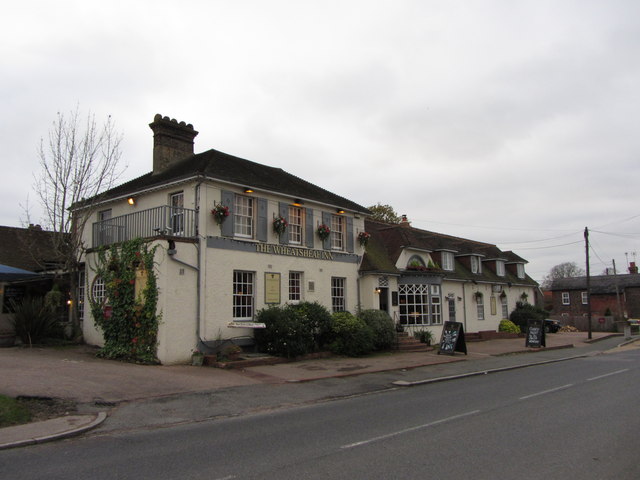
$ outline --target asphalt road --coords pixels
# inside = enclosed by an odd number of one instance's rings
[[[250,479],[418,479],[433,478],[476,479],[640,479],[635,445],[640,425],[635,411],[640,385],[640,349],[493,374],[390,391],[275,412],[153,430],[114,433],[0,452],[0,478],[23,479],[39,478],[156,479],[208,478],[213,480]]]

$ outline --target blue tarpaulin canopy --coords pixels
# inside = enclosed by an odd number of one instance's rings
[[[0,281],[13,281],[30,277],[39,274],[22,269],[0,264]]]

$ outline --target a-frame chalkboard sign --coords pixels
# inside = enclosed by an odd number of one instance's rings
[[[455,352],[461,352],[467,355],[467,350],[464,335],[463,325],[459,322],[452,322],[448,321],[444,323],[438,354],[445,354],[454,355]]]
[[[527,323],[526,342],[525,346],[528,347],[540,348],[541,347],[546,347],[545,331],[544,324],[544,320],[529,320]]]

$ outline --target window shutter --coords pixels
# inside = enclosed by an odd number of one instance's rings
[[[268,221],[267,216],[268,204],[267,199],[263,198],[257,198],[257,225],[256,238],[262,242],[266,242],[268,237]]]
[[[313,208],[306,208],[305,228],[306,244],[307,248],[314,248],[314,229]]]
[[[346,248],[347,252],[352,253],[354,252],[354,246],[353,223],[353,217],[346,217]]]
[[[331,214],[327,212],[322,212],[322,223],[330,228],[331,226]],[[323,241],[323,249],[328,250],[330,250],[331,246],[331,235],[330,235],[325,239]]]
[[[221,224],[221,232],[223,236],[233,237],[234,231],[234,200],[235,196],[233,192],[223,190],[221,194],[221,203],[229,208],[229,215]]]
[[[289,205],[289,204],[280,201],[279,206],[279,215],[284,218],[288,221]],[[288,244],[289,236],[288,228],[283,234],[279,236],[279,242],[282,244]]]

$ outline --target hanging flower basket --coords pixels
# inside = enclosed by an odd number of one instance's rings
[[[477,290],[474,294],[476,301],[478,301],[483,298],[483,293],[478,291]]]
[[[281,235],[285,232],[288,226],[288,222],[287,221],[284,217],[280,216],[279,216],[274,219],[273,224],[273,229],[276,234]]]
[[[229,207],[221,204],[216,204],[211,211],[212,215],[213,215],[216,222],[219,226],[230,214]]]
[[[371,235],[367,232],[365,231],[363,231],[358,234],[358,240],[361,246],[366,246],[369,240]]]
[[[317,227],[317,234],[322,241],[323,239],[323,241],[328,238],[331,232],[330,228],[326,225],[322,224]]]

